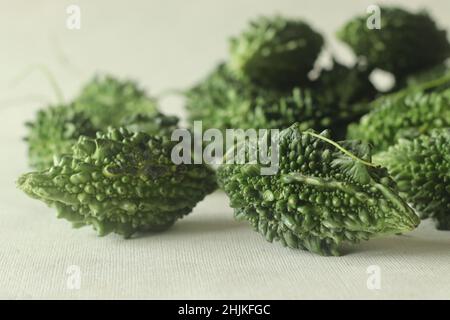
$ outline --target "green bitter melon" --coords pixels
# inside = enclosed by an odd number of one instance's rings
[[[420,136],[412,140],[401,139],[397,144],[391,147],[386,151],[375,156],[375,161],[387,167],[389,172],[397,183],[402,196],[417,210],[423,219],[428,218],[432,218],[436,223],[436,228],[444,230],[450,230],[450,128],[432,130],[429,134]]]
[[[80,137],[70,154],[62,156],[59,162],[46,170],[24,174],[18,180],[18,187],[32,197],[40,200],[57,209],[58,217],[67,219],[76,227],[92,224],[100,236],[113,232],[129,237],[137,231],[154,231],[166,229],[178,219],[189,213],[197,203],[216,188],[215,176],[213,171],[205,165],[175,164],[171,161],[171,153],[174,143],[164,137],[153,137],[143,133],[134,133],[122,128],[109,130],[103,134],[98,133],[96,138]]]
[[[278,240],[287,247],[303,249],[323,255],[340,255],[339,246],[345,242],[355,243],[383,234],[396,234],[414,229],[420,222],[419,218],[399,195],[395,184],[384,168],[375,166],[371,162],[370,148],[365,144],[355,141],[340,142],[340,146],[329,139],[329,131],[318,134],[312,131],[302,131],[297,124],[280,132],[279,145],[279,171],[274,175],[260,175],[260,164],[223,164],[218,171],[219,184],[229,196],[231,206],[235,209],[235,218],[246,220],[269,241]]]
[[[247,77],[259,85],[270,87],[291,87],[308,81],[308,74],[313,68],[315,62],[323,46],[323,37],[303,21],[287,19],[280,16],[260,17],[250,22],[249,27],[238,36],[231,39],[230,44],[230,67],[238,76]]]

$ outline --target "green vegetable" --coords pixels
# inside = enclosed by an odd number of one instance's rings
[[[79,97],[72,103],[64,106],[50,107],[40,110],[35,120],[26,124],[30,129],[26,139],[28,143],[30,164],[35,169],[42,170],[51,166],[55,157],[70,152],[71,147],[81,135],[94,137],[96,131],[104,131],[110,126],[114,127],[121,126],[135,132],[143,131],[151,135],[170,135],[173,130],[177,128],[178,118],[174,116],[167,116],[157,111],[155,101],[147,97],[144,92],[138,88],[136,83],[129,81],[121,81],[109,75],[95,78],[84,87]]]
[[[365,72],[355,67],[350,69],[335,62],[333,69],[324,71],[319,79],[308,88],[303,89],[296,87],[292,90],[284,91],[273,89],[262,88],[244,79],[238,79],[229,70],[227,65],[221,64],[201,83],[187,92],[186,106],[189,112],[190,120],[203,120],[203,128],[216,128],[220,129],[233,128],[245,129],[250,128],[287,128],[297,121],[303,130],[310,128],[320,130],[331,128],[342,135],[348,123],[356,120],[367,111],[367,107],[364,103],[372,98],[375,92],[373,87],[367,78]]]
[[[278,16],[273,17],[261,17],[250,22],[249,27],[238,36],[232,39],[230,43],[230,67],[239,76],[248,77],[257,84],[270,87],[291,87],[308,81],[308,72],[311,71],[323,45],[323,38],[306,23],[300,20],[291,20]]]
[[[54,158],[70,151],[72,146],[77,140],[80,135],[91,136],[95,136],[96,131],[91,122],[84,113],[75,111],[71,105],[62,105],[58,106],[53,106],[38,111],[35,121],[25,123],[28,128],[28,133],[25,139],[28,144],[29,163],[31,167],[41,170],[50,166],[53,164]]]
[[[79,95],[74,102],[75,110],[84,112],[91,120],[94,125],[101,130],[105,130],[108,126],[117,127],[123,125],[123,121],[136,114],[142,114],[145,116],[150,116],[157,113],[156,101],[152,98],[147,96],[145,92],[138,87],[137,83],[129,80],[120,80],[114,77],[107,75],[95,77],[84,86]]]
[[[319,135],[311,131],[302,132],[301,128],[296,124],[280,132],[279,149],[279,169],[277,175],[260,176],[259,164],[238,164],[222,165],[218,171],[219,184],[229,196],[231,205],[235,210],[235,218],[248,220],[251,225],[269,241],[278,240],[283,244],[291,248],[305,249],[323,255],[339,255],[339,245],[345,242],[355,243],[382,234],[392,234],[404,232],[414,229],[420,221],[413,211],[399,196],[395,184],[385,169],[372,164],[370,148],[365,144],[355,141],[345,141],[338,144],[329,139],[329,132],[324,132]]]
[[[355,103],[368,102],[374,98],[377,92],[369,79],[370,71],[363,66],[357,65],[350,67],[345,66],[334,60],[332,68],[323,70],[313,87],[317,91],[317,95],[319,96],[330,104],[334,103],[336,105],[342,110],[344,110]]]
[[[197,86],[187,92],[187,101],[186,106],[189,112],[190,120],[203,120],[203,128],[216,128],[220,129],[233,128],[276,128],[289,126],[296,121],[301,121],[305,128],[328,125],[330,121],[321,109],[314,107],[310,90],[301,90],[296,88],[291,91],[266,90],[244,79],[238,79],[230,72],[228,66],[222,64]]]
[[[121,122],[123,127],[133,132],[144,132],[150,135],[156,135],[170,137],[173,131],[178,128],[179,117],[173,116],[169,116],[165,115],[160,112],[156,112],[158,113],[148,115],[140,113],[131,115],[124,118]]]
[[[336,138],[341,138],[345,137],[347,126],[352,122],[359,120],[362,116],[370,111],[369,102],[375,98],[377,91],[369,79],[370,70],[359,65],[348,67],[334,61],[333,67],[322,71],[319,78],[313,83],[313,90],[315,98],[315,107],[325,109],[331,114],[332,122],[329,127]],[[322,130],[316,127],[315,130]]]
[[[359,139],[371,143],[376,151],[381,151],[386,149],[397,142],[399,138],[412,138],[428,132],[432,129],[450,126],[450,88],[441,92],[436,92],[426,93],[423,91],[409,91],[404,94],[399,94],[386,97],[378,101],[374,102],[374,107],[372,111],[363,117],[359,123],[350,125],[348,129],[348,138],[353,139]]]
[[[412,140],[401,139],[395,146],[390,147],[387,151],[377,155],[376,161],[386,166],[398,185],[402,195],[420,214],[422,218],[433,218],[436,222],[437,229],[450,230],[450,128],[432,130],[428,135],[422,135]]]
[[[72,154],[63,156],[59,162],[47,170],[24,174],[18,180],[18,186],[30,196],[43,201],[58,210],[58,217],[67,219],[76,227],[92,225],[101,236],[113,232],[129,237],[137,231],[152,231],[166,229],[178,219],[189,213],[197,203],[216,188],[214,172],[205,165],[175,165],[171,160],[171,151],[175,143],[163,137],[152,137],[144,133],[131,133],[124,128],[108,130],[106,134],[98,134],[96,138],[81,137],[74,146]]]
[[[345,24],[338,33],[338,37],[352,48],[357,56],[368,64],[370,68],[379,68],[392,73],[398,78],[432,67],[441,63],[450,56],[450,47],[445,30],[440,30],[432,18],[425,12],[412,13],[400,8],[381,6],[381,29],[368,29],[367,24],[368,15],[357,17]]]

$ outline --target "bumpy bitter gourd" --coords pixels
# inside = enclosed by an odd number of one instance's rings
[[[25,138],[28,144],[28,153],[30,166],[38,170],[42,170],[49,167],[53,164],[55,158],[63,154],[71,151],[71,147],[78,139],[82,135],[94,137],[96,131],[89,118],[82,112],[75,111],[71,105],[61,105],[57,106],[52,106],[38,111],[35,120],[26,123],[29,132]]]
[[[143,133],[134,133],[122,128],[110,130],[103,134],[98,133],[96,138],[81,137],[75,145],[71,154],[62,157],[59,163],[46,170],[24,174],[18,180],[18,186],[31,197],[38,199],[57,209],[59,217],[64,218],[72,222],[75,227],[92,225],[101,236],[113,232],[129,237],[137,231],[149,231],[166,229],[178,219],[191,212],[194,206],[216,187],[214,172],[205,165],[174,164],[171,160],[171,151],[174,143],[164,137],[153,137]]]
[[[260,17],[250,22],[249,27],[238,36],[231,39],[230,44],[230,67],[237,75],[249,78],[257,84],[269,87],[291,87],[308,81],[308,72],[311,71],[323,45],[323,37],[315,31],[306,23],[300,20],[292,20],[277,16],[272,17]]]
[[[328,69],[322,70],[318,79],[313,83],[313,87],[321,98],[329,104],[333,104],[341,110],[344,110],[355,103],[370,102],[375,96],[377,91],[369,79],[370,71],[365,67],[358,65],[348,67],[335,60],[333,62],[332,68]]]
[[[81,135],[94,136],[96,131],[105,131],[109,126],[116,127],[125,127],[130,130],[136,132],[142,131],[151,135],[170,135],[173,130],[177,128],[178,118],[174,116],[168,116],[163,114],[156,109],[156,102],[146,96],[145,92],[138,88],[136,82],[119,80],[109,75],[94,78],[84,87],[80,96],[76,98],[74,102],[66,105],[56,106],[49,106],[38,111],[36,119],[27,123],[29,130],[27,137],[29,152],[30,164],[33,168],[41,170],[47,168],[52,165],[54,159],[64,153],[69,152],[71,147]]]
[[[344,242],[354,243],[382,234],[400,233],[414,229],[420,221],[413,211],[398,194],[394,183],[384,168],[374,166],[371,162],[370,147],[357,141],[345,141],[340,143],[341,148],[329,139],[329,132],[324,132],[319,135],[312,131],[301,131],[297,124],[280,132],[279,145],[279,171],[274,175],[261,176],[258,164],[223,164],[218,171],[219,183],[228,195],[236,218],[246,220],[269,241],[278,240],[283,244],[291,248],[305,249],[323,255],[339,255],[339,245]]]
[[[396,181],[401,193],[408,202],[418,211],[422,218],[433,218],[436,223],[436,228],[444,230],[450,230],[450,128],[432,130],[429,134],[420,136],[412,140],[403,139],[386,151],[381,153],[376,156],[376,161],[387,167],[389,172]]]
[[[368,110],[364,103],[374,97],[375,90],[368,79],[364,77],[365,72],[354,68],[348,68],[336,63],[333,69],[324,71],[321,77],[308,88],[295,87],[286,91],[282,90],[263,88],[247,80],[236,78],[229,69],[228,65],[221,64],[204,80],[186,93],[186,107],[191,121],[202,120],[204,128],[216,128],[220,129],[235,128],[247,129],[252,128],[286,128],[296,122],[305,130],[309,128],[320,130],[331,128],[336,132],[344,132],[348,123],[356,120]]]
[[[320,126],[327,126],[331,120],[327,116],[327,111],[314,106],[310,90],[303,90],[296,88],[287,91],[271,90],[264,89],[244,79],[238,79],[230,71],[228,65],[221,64],[203,81],[186,93],[187,101],[186,106],[189,112],[190,120],[203,120],[203,128],[217,128],[221,129],[232,128],[275,128],[286,127],[297,121],[302,123],[306,128]]]
[[[375,151],[381,151],[396,143],[401,138],[412,138],[422,134],[426,133],[435,128],[440,128],[450,126],[450,89],[446,90],[427,93],[423,91],[414,92],[414,90],[409,93],[397,95],[389,96],[374,102],[374,107],[372,111],[361,118],[359,123],[350,125],[348,129],[348,139],[359,139],[372,144]]]
[[[322,70],[318,79],[314,81],[312,86],[316,108],[321,108],[327,110],[331,118],[330,124],[328,127],[332,132],[335,138],[344,138],[346,133],[347,127],[350,123],[359,120],[362,116],[370,111],[370,107],[369,102],[373,100],[377,94],[377,91],[369,79],[370,70],[357,64],[351,67],[344,66],[335,60],[331,69]],[[314,128],[312,129],[321,130],[320,128]]]
[[[157,113],[156,101],[150,97],[139,87],[137,83],[130,80],[122,80],[109,75],[100,75],[95,77],[84,86],[74,102],[75,110],[84,112],[91,120],[94,125],[100,130],[104,130],[109,126],[115,127],[122,126],[124,121],[131,116],[138,114],[142,114],[148,116]]]
[[[433,19],[425,12],[412,13],[400,8],[380,6],[380,29],[368,28],[367,24],[369,15],[357,17],[346,23],[338,33],[338,37],[350,46],[358,57],[366,62],[371,69],[379,68],[394,74],[398,80],[410,74],[432,67],[441,63],[450,56],[450,47],[445,30],[440,30]]]

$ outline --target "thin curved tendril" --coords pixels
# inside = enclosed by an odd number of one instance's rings
[[[440,86],[440,85],[444,84],[449,81],[450,81],[450,74],[449,74],[428,82],[420,86],[419,84],[418,88],[419,88],[422,90],[426,90],[431,88]]]
[[[41,72],[46,78],[50,84],[54,92],[57,99],[58,103],[62,104],[64,103],[64,99],[62,91],[54,77],[49,68],[43,65],[39,64],[34,64],[36,65],[31,65],[23,74],[17,77],[16,82],[20,81],[29,75],[33,70],[37,70]]]
[[[370,162],[368,162],[359,158],[346,149],[341,146],[337,143],[325,137],[315,133],[308,131],[303,132],[310,135],[327,142],[328,143],[334,146],[347,155],[353,159],[362,163],[368,166],[375,167],[377,167],[377,165]]]

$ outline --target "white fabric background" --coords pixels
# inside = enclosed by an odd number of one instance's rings
[[[26,162],[26,146],[21,140],[25,132],[23,122],[32,118],[38,108],[56,99],[45,77],[35,71],[23,76],[34,64],[45,65],[53,72],[67,99],[73,96],[81,84],[96,71],[105,71],[139,80],[145,88],[158,95],[171,88],[186,88],[202,77],[217,62],[226,57],[226,39],[240,30],[248,19],[258,14],[279,13],[304,17],[327,35],[330,47],[345,62],[352,61],[349,51],[333,39],[333,31],[353,14],[364,12],[370,1],[233,0],[95,1],[0,1],[1,72],[0,77],[0,298],[15,299],[61,298],[274,298],[339,298],[450,298],[450,232],[437,232],[429,222],[425,222],[415,231],[407,235],[379,238],[348,249],[348,254],[342,257],[320,257],[307,252],[290,250],[266,242],[245,223],[235,222],[225,196],[218,191],[197,206],[192,214],[180,221],[168,232],[127,240],[114,235],[98,239],[91,229],[72,230],[67,222],[55,219],[55,212],[39,202],[28,198],[15,188],[14,182],[18,175],[28,170]],[[450,30],[450,1],[409,1],[394,1],[412,8],[427,7],[444,27]],[[70,4],[79,4],[82,11],[82,30],[70,31],[65,28],[65,7]],[[161,100],[163,112],[184,116],[181,98],[167,97]],[[381,290],[368,290],[366,283],[368,278],[367,267],[378,265],[381,271]],[[71,265],[78,266],[81,272],[81,288],[72,291],[67,285]]]

